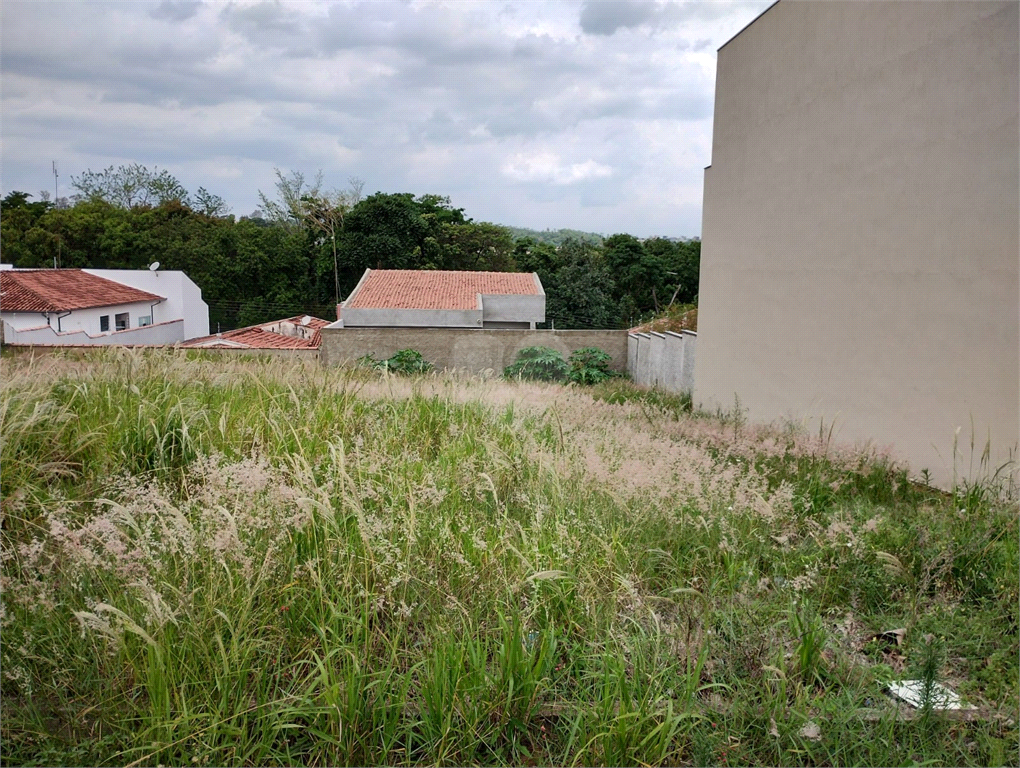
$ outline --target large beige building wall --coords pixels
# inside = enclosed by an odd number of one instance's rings
[[[888,445],[918,473],[927,468],[942,486],[972,471],[990,437],[993,464],[1007,461],[1018,443],[1020,264],[1020,126],[1018,122],[1020,21],[1017,2],[914,2],[781,0],[719,51],[712,164],[705,174],[696,400],[708,406],[733,407],[736,397],[751,419],[835,423],[839,439]]]

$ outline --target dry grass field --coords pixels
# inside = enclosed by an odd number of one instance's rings
[[[733,413],[691,413],[688,401],[614,380],[591,388],[437,375],[410,378],[282,360],[230,359],[156,351],[107,350],[86,355],[5,353],[0,363],[0,512],[2,516],[2,765],[1015,765],[1018,751],[1018,535],[1016,499],[990,483],[963,483],[950,494],[918,486],[880,449],[839,445],[792,425],[752,426]],[[945,683],[978,709],[967,718],[896,706],[884,689],[902,677]]]

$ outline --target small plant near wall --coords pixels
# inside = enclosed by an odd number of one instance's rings
[[[559,352],[547,347],[537,346],[522,349],[518,353],[517,360],[512,364],[504,369],[504,377],[509,378],[516,378],[546,381],[565,381],[570,373],[570,367]]]
[[[359,359],[359,363],[373,368],[387,370],[393,373],[404,375],[411,375],[427,373],[435,369],[433,364],[426,360],[421,353],[413,349],[405,349],[397,352],[390,358],[383,360],[377,360],[371,355],[367,355]]]
[[[611,356],[597,347],[587,347],[574,351],[569,358],[570,367],[569,380],[580,384],[596,384],[611,378],[614,374],[609,368]]]
[[[571,354],[568,361],[556,350],[546,347],[529,347],[519,351],[516,361],[504,370],[504,377],[546,381],[563,382],[567,381],[586,385],[597,384],[616,375],[608,368],[612,358],[600,348],[588,347],[577,350]]]

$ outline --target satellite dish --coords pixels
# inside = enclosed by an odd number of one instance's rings
[[[149,265],[148,269],[153,272],[155,272],[159,269],[160,265],[160,262],[156,261]]]

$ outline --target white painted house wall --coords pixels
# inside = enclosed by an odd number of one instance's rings
[[[116,329],[115,318],[116,313],[129,313],[129,328],[139,327],[139,318],[152,314],[153,308],[149,302],[137,302],[126,304],[103,307],[94,307],[63,312],[42,313],[38,312],[1,312],[0,316],[12,329],[19,330],[36,328],[49,325],[54,331],[61,332],[83,331],[91,335],[100,335],[100,316],[109,316],[109,329],[112,333]],[[153,323],[162,322],[154,319]]]
[[[83,330],[57,333],[54,326],[44,326],[17,331],[4,322],[4,343],[17,345],[56,346],[172,345],[183,341],[183,320],[178,320],[142,327],[133,327],[127,330],[91,335]]]
[[[4,324],[4,342],[10,344],[67,345],[122,344],[164,344],[184,341],[185,323],[180,317],[163,320],[154,315],[157,304],[146,302],[135,302],[124,304],[80,309],[67,312],[39,313],[23,312],[0,312],[0,319]],[[128,313],[128,325],[124,331],[116,331],[116,314]],[[109,332],[101,331],[101,319],[104,315],[109,318]],[[145,317],[153,318],[148,326],[141,327],[140,320]]]
[[[154,308],[153,323],[161,323],[183,318],[185,340],[209,335],[209,313],[208,306],[202,299],[201,289],[182,271],[162,270],[154,271],[140,270],[83,269],[84,272],[158,295],[167,299]]]

